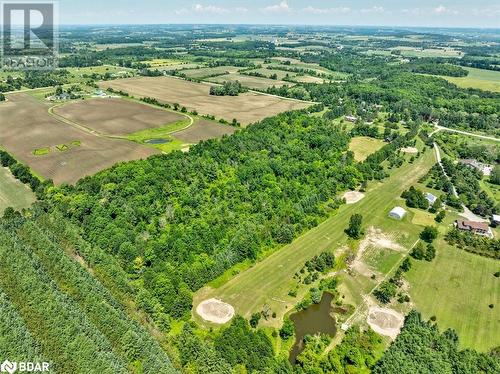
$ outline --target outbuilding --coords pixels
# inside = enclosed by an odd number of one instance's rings
[[[424,193],[425,198],[426,198],[431,206],[433,206],[434,205],[438,198],[434,195],[431,193],[428,192]]]
[[[397,220],[401,220],[405,217],[407,213],[406,210],[401,207],[397,206],[399,207],[395,207],[389,214],[389,218],[390,217]]]

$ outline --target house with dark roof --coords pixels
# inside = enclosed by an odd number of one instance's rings
[[[491,229],[487,223],[464,220],[457,220],[455,223],[456,228],[462,231],[470,232],[475,234],[492,238],[493,234]]]

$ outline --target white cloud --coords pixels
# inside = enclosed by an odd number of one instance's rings
[[[222,14],[227,13],[230,11],[229,10],[225,8],[221,8],[213,5],[207,5],[205,6],[201,4],[197,4],[193,6],[193,11],[197,13],[203,13]]]
[[[244,7],[238,7],[234,9],[236,10],[235,11],[239,13],[245,13],[249,12],[249,9],[248,9]]]
[[[261,9],[262,12],[267,13],[286,13],[291,11],[291,9],[289,5],[287,0],[282,0],[279,4],[267,6],[267,7]]]
[[[347,13],[351,11],[351,8],[347,7],[324,8],[315,8],[311,6],[302,9],[303,12],[320,15],[323,14],[330,14]]]
[[[453,10],[446,7],[442,5],[439,5],[439,6],[433,9],[433,13],[436,14],[440,15],[445,14],[450,14],[457,15],[460,13],[456,10]]]
[[[385,9],[381,6],[374,6],[370,8],[363,8],[361,9],[361,13],[384,13]]]

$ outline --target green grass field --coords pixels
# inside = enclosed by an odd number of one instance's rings
[[[493,274],[500,269],[498,261],[469,253],[450,246],[441,238],[436,244],[437,256],[432,263],[421,261],[413,261],[413,269],[407,274],[410,284],[410,295],[415,308],[422,312],[425,319],[435,316],[440,329],[454,328],[458,333],[462,347],[473,348],[485,351],[500,345],[500,321],[499,317],[500,299],[500,278],[496,278]],[[494,308],[490,309],[488,304],[494,304]]]
[[[277,313],[277,318],[263,323],[264,325],[279,326],[285,314],[293,309],[294,305],[304,297],[310,286],[300,286],[296,299],[288,295],[289,290],[297,285],[292,276],[312,257],[324,251],[337,251],[348,243],[344,230],[347,226],[352,214],[359,213],[364,215],[364,226],[375,226],[396,237],[401,244],[408,248],[415,242],[422,227],[411,224],[409,217],[401,222],[388,219],[388,212],[402,201],[395,201],[405,189],[416,183],[418,179],[428,171],[435,162],[434,154],[428,151],[412,165],[407,164],[395,171],[391,177],[382,183],[373,183],[363,200],[353,205],[343,206],[338,213],[283,248],[276,251],[250,268],[243,271],[216,289],[207,286],[195,294],[194,305],[208,298],[218,298],[233,305],[239,314],[248,317],[254,312],[261,310],[265,304],[269,305],[272,311]],[[387,267],[387,263],[380,265]]]
[[[163,127],[155,128],[148,129],[131,134],[126,137],[128,140],[143,144],[149,140],[154,139],[165,139],[169,142],[162,144],[149,144],[163,152],[168,153],[177,150],[181,150],[188,146],[183,142],[174,138],[171,134],[184,129],[189,126],[190,120],[176,122]]]
[[[351,141],[350,145],[350,149],[355,155],[355,160],[359,162],[365,161],[367,157],[383,147],[386,144],[381,140],[368,137],[354,137]]]
[[[442,77],[450,82],[455,84],[460,87],[465,88],[475,88],[490,91],[496,92],[500,92],[500,72],[496,71],[492,71],[483,69],[469,68],[464,68],[469,71],[469,75],[465,77]]]
[[[0,167],[0,215],[2,215],[4,210],[8,207],[12,207],[17,210],[29,207],[36,199],[30,188],[23,184],[14,178],[8,169]]]

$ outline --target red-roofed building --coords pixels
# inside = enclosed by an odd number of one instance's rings
[[[478,222],[463,220],[456,220],[455,225],[459,230],[471,232],[478,235],[489,237],[493,237],[493,234],[488,224],[483,222]]]

